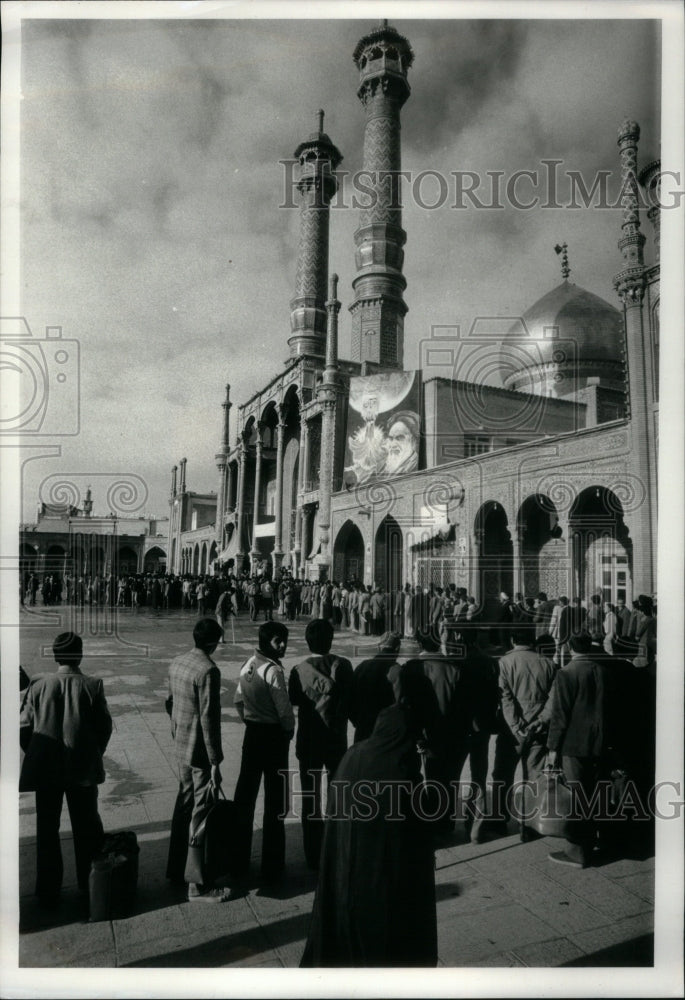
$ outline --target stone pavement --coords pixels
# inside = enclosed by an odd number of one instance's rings
[[[299,822],[295,815],[287,821],[287,875],[278,890],[252,882],[247,894],[219,906],[190,904],[164,879],[169,828],[177,786],[169,721],[163,706],[169,660],[192,645],[192,612],[158,613],[147,611],[122,611],[116,623],[103,616],[84,623],[84,672],[102,677],[115,726],[105,760],[107,781],[100,789],[100,808],[106,831],[135,829],[140,846],[139,887],[134,912],[126,918],[89,924],[79,911],[67,810],[63,813],[64,888],[61,905],[56,911],[40,911],[32,897],[35,861],[35,818],[33,794],[20,795],[20,967],[297,968],[307,934],[316,880],[304,863]],[[515,834],[472,846],[458,829],[453,842],[435,853],[440,966],[452,967],[651,966],[653,961],[654,861],[652,857],[616,861],[581,871],[550,864],[546,855],[560,844],[549,838],[522,845]],[[232,704],[239,668],[254,644],[255,626],[243,618],[236,624],[235,641],[219,647],[214,657],[222,672],[223,779],[227,795],[232,795],[239,768],[242,726]],[[22,609],[22,664],[30,676],[55,669],[48,650],[56,633],[73,625],[67,610]],[[375,640],[341,632],[335,648],[356,662],[368,654]],[[304,622],[295,622],[284,666],[289,669],[305,653]],[[260,853],[260,833],[254,837],[254,855]],[[259,830],[261,801],[255,813]]]

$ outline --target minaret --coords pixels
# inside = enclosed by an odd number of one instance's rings
[[[643,252],[645,237],[640,229],[639,196],[637,173],[637,145],[640,134],[639,124],[628,119],[619,127],[618,142],[620,151],[622,184],[622,235],[618,242],[624,265],[614,279],[614,285],[624,308],[625,336],[631,442],[630,452],[633,470],[645,493],[645,500],[631,516],[629,525],[633,542],[633,593],[652,594],[656,587],[654,552],[656,537],[655,458],[655,430],[649,386],[649,375],[651,363],[648,330],[643,318],[643,297],[646,285]]]
[[[361,194],[359,200],[369,201],[369,206],[360,209],[360,223],[355,235],[357,275],[352,282],[356,299],[350,307],[352,318],[351,358],[356,361],[368,361],[385,367],[402,369],[403,363],[403,322],[407,307],[402,296],[407,283],[402,273],[406,235],[402,227],[399,172],[401,168],[400,111],[410,93],[407,72],[413,61],[413,52],[407,40],[383,20],[378,27],[360,40],[352,56],[360,73],[359,98],[365,109],[366,117],[362,181],[364,186],[372,189],[372,195]]]
[[[326,312],[325,305],[328,276],[330,202],[339,187],[335,172],[343,157],[323,129],[324,112],[320,109],[317,114],[317,130],[298,146],[294,154],[300,164],[300,178],[297,186],[301,196],[300,217],[300,233],[294,297],[291,301],[291,335],[288,342],[291,357],[306,355],[322,358],[325,351],[326,327]]]
[[[219,481],[217,493],[217,502],[215,528],[215,537],[218,550],[221,551],[223,547],[223,534],[226,499],[226,471],[227,457],[230,449],[229,444],[229,415],[231,406],[230,397],[230,384],[226,384],[226,400],[222,403],[223,415],[222,438],[220,450],[214,455],[219,475]]]
[[[328,320],[326,347],[326,362],[322,380],[317,389],[317,399],[322,411],[321,449],[319,495],[319,515],[318,519],[320,548],[319,563],[320,578],[325,579],[329,576],[332,559],[330,549],[331,500],[333,484],[335,441],[335,417],[339,394],[338,357],[337,349],[338,335],[338,316],[341,305],[337,297],[338,276],[333,274],[330,283],[330,295],[326,305]]]
[[[173,571],[177,573],[177,567],[180,566],[181,558],[181,537],[184,526],[184,521],[187,501],[185,496],[186,490],[186,474],[187,458],[183,457],[180,461],[180,468],[179,487],[177,495],[177,516],[175,526],[175,563]]]
[[[169,522],[167,548],[167,560],[168,572],[176,572],[175,560],[176,550],[174,542],[176,535],[176,519],[178,512],[176,500],[177,494],[177,478],[178,466],[174,465],[171,470],[171,487],[169,499]]]
[[[84,502],[84,518],[91,518],[92,516],[93,503],[92,498],[92,493],[90,484],[87,489],[86,496]]]

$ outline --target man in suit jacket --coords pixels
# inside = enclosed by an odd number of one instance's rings
[[[598,779],[600,759],[604,746],[604,703],[605,681],[603,666],[591,659],[592,641],[588,632],[578,632],[569,636],[570,662],[558,672],[544,716],[549,718],[547,746],[550,753],[561,759],[561,765],[567,782],[578,785],[589,803]],[[567,840],[565,851],[551,853],[548,860],[577,868],[585,868],[590,862],[594,837],[594,828],[589,818],[581,818]]]
[[[226,898],[222,889],[207,884],[204,868],[204,822],[213,804],[215,791],[221,783],[220,765],[223,759],[221,738],[220,671],[211,658],[222,635],[221,625],[214,619],[200,618],[193,629],[194,649],[175,658],[170,665],[167,710],[170,714],[179,773],[179,787],[172,820],[167,871],[167,877],[178,883],[188,882],[188,901],[221,902]]]
[[[512,633],[513,649],[499,660],[499,681],[503,717],[496,741],[493,775],[493,807],[498,828],[504,833],[511,810],[510,795],[518,763],[521,762],[523,780],[536,780],[543,768],[546,754],[544,741],[537,733],[534,724],[544,708],[555,676],[555,667],[551,660],[532,649],[530,629],[515,628]],[[528,830],[522,824],[520,830],[522,841],[529,838]]]
[[[66,795],[72,829],[79,891],[84,898],[88,897],[88,877],[92,860],[102,844],[103,829],[98,810],[98,787],[105,779],[103,756],[112,731],[112,721],[105,698],[102,680],[84,675],[79,668],[82,657],[82,639],[77,635],[68,631],[57,636],[53,645],[53,652],[58,668],[55,674],[34,678],[27,689],[21,711],[20,741],[25,754],[20,777],[19,791],[35,791],[37,824],[37,868],[36,893],[41,904],[52,905],[57,902],[61,890],[63,871],[59,832],[63,800]]]

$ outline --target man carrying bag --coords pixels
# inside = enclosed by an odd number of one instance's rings
[[[205,866],[204,847],[206,820],[221,782],[219,766],[223,759],[221,739],[220,671],[211,658],[222,635],[222,628],[214,619],[200,618],[193,630],[195,649],[176,658],[170,665],[167,710],[170,714],[179,772],[179,788],[172,820],[167,877],[176,882],[185,881],[188,885],[188,902],[224,902],[228,897],[221,888],[214,888]]]

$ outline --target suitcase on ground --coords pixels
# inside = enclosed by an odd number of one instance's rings
[[[101,849],[93,860],[89,877],[90,920],[93,922],[118,918],[129,914],[134,902],[137,888],[139,851],[136,834],[131,831],[127,831],[105,835]]]

